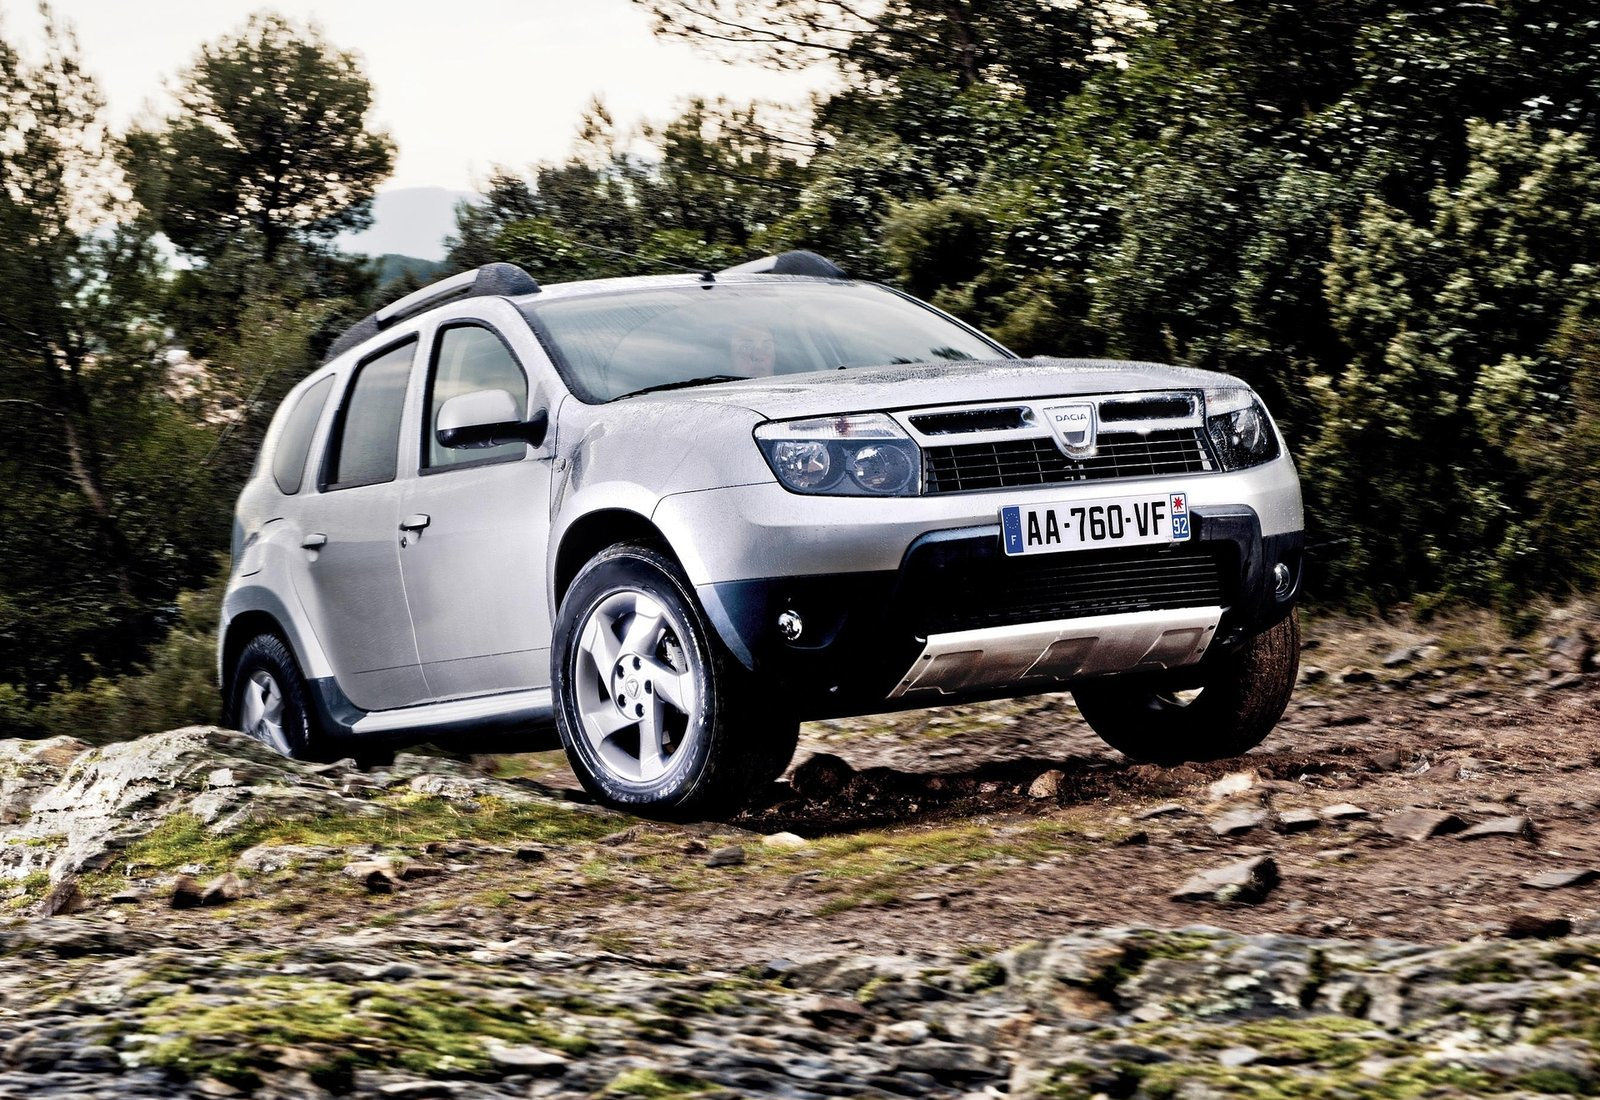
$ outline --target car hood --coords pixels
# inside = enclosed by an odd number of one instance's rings
[[[1046,397],[1243,385],[1229,375],[1161,364],[1112,360],[1034,358],[927,363],[859,368],[712,384],[647,395],[650,400],[686,400],[744,408],[770,419]]]

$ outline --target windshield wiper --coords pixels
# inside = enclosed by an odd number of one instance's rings
[[[663,383],[645,387],[619,395],[618,399],[655,392],[738,380],[746,380],[748,376],[739,376],[727,374],[716,374]]]

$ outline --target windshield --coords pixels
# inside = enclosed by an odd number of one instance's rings
[[[932,310],[887,289],[866,284],[784,283],[714,283],[620,291],[523,304],[523,310],[552,343],[569,386],[586,401],[606,401],[638,391],[704,379],[719,380],[796,374],[849,367],[1004,357],[1004,350]]]

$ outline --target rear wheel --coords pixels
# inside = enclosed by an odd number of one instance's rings
[[[280,638],[269,634],[255,636],[244,648],[235,666],[225,717],[227,724],[286,756],[299,759],[311,758],[321,742],[309,704],[309,693],[294,656]]]
[[[1293,614],[1202,671],[1198,689],[1178,690],[1174,676],[1133,676],[1074,688],[1073,695],[1085,720],[1105,742],[1133,760],[1163,764],[1217,760],[1241,755],[1261,743],[1280,720],[1293,689],[1298,669],[1300,634],[1297,618]]]
[[[603,803],[644,814],[679,816],[726,812],[753,800],[786,768],[794,751],[799,724],[780,707],[761,700],[754,679],[722,648],[675,562],[650,546],[624,543],[605,550],[580,571],[563,600],[556,624],[553,671],[559,732],[573,770],[588,791]]]

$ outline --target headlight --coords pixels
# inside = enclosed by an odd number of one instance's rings
[[[1278,439],[1264,408],[1252,392],[1244,388],[1206,391],[1205,398],[1208,433],[1223,469],[1230,471],[1256,466],[1276,458],[1279,453]]]
[[[847,415],[762,424],[755,431],[756,440],[781,483],[791,491],[814,494],[879,496],[916,495],[920,486],[921,455],[915,444],[893,419],[881,413]]]

